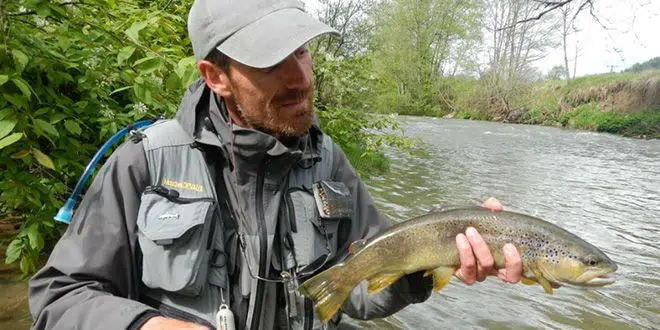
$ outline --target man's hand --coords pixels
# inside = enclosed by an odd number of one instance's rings
[[[512,283],[516,283],[521,280],[522,266],[520,256],[516,248],[511,244],[507,244],[502,248],[505,259],[505,268],[499,270],[493,269],[494,260],[486,243],[477,231],[470,226],[466,231],[465,235],[461,233],[456,236],[456,242],[459,252],[461,267],[454,274],[463,282],[470,285],[477,281],[484,281],[488,275],[495,275],[506,282]],[[494,211],[501,211],[503,208],[502,204],[496,199],[491,197],[484,202],[481,206]]]
[[[200,325],[183,321],[172,319],[167,318],[162,316],[155,316],[147,321],[139,330],[174,330],[179,329],[202,330],[209,330],[207,327]]]

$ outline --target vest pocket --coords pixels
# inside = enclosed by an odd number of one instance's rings
[[[138,230],[138,240],[142,254],[142,281],[148,287],[177,293],[190,296],[198,296],[207,281],[210,254],[213,247],[212,241],[214,202],[212,198],[180,199],[155,193],[145,192],[142,197],[142,202],[139,210],[137,222]]]
[[[327,218],[321,217],[316,204],[316,199],[312,193],[302,189],[291,189],[285,197],[284,214],[283,220],[285,229],[280,232],[283,249],[282,248],[284,266],[287,270],[294,268],[300,272],[309,271],[321,266],[325,262],[337,255],[337,234],[340,222],[344,218]]]

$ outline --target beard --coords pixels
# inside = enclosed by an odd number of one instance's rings
[[[235,98],[238,114],[247,126],[279,138],[296,137],[305,135],[313,123],[312,88],[307,89],[302,89],[288,90],[277,95],[269,102],[264,101],[253,95],[245,95],[236,93]],[[305,101],[304,107],[300,109],[282,111],[283,105],[301,101]]]

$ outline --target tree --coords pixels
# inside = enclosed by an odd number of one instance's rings
[[[376,28],[369,48],[373,54],[373,69],[380,82],[380,102],[376,108],[403,113],[428,113],[443,103],[440,95],[444,76],[455,71],[455,66],[451,69],[452,63],[457,63],[461,54],[451,51],[463,41],[478,38],[479,20],[482,9],[479,1],[447,0],[394,0],[383,5],[375,14],[374,19]]]
[[[482,72],[482,79],[488,94],[488,103],[491,107],[507,114],[511,111],[511,103],[521,91],[523,84],[532,80],[537,76],[533,64],[547,55],[547,49],[557,45],[553,35],[557,29],[557,23],[550,20],[542,21],[530,20],[524,22],[524,18],[529,16],[537,10],[538,4],[525,0],[486,0],[485,29],[490,34],[491,44],[487,51],[489,61],[486,70]]]
[[[564,9],[566,7],[572,7],[577,8],[571,20],[573,20],[583,11],[588,10],[592,17],[598,21],[599,19],[594,12],[594,3],[599,0],[534,0],[529,2],[533,7],[532,11],[527,12],[525,16],[505,26],[501,27],[501,29],[507,29],[519,24],[541,20],[544,16],[551,16],[555,11]]]
[[[660,69],[660,57],[656,57],[641,63],[636,63],[632,66],[624,70],[624,72],[639,72],[647,70]]]
[[[319,0],[320,6],[315,13],[321,21],[336,29],[340,34],[340,36],[329,35],[313,40],[310,45],[310,49],[317,68],[314,72],[314,80],[317,104],[325,107],[327,102],[332,102],[333,96],[340,94],[333,91],[332,82],[328,82],[328,70],[323,69],[326,62],[340,61],[344,59],[363,54],[366,50],[372,27],[369,21],[368,12],[375,5],[375,0]],[[336,64],[328,63],[327,67],[332,67]]]
[[[564,59],[564,66],[565,72],[564,76],[566,81],[569,81],[571,78],[569,66],[567,44],[567,38],[569,34],[569,14],[571,11],[570,4],[567,4],[560,9],[562,24],[561,37],[562,35],[562,44]]]
[[[551,80],[560,80],[565,79],[566,73],[565,67],[561,65],[556,65],[550,69],[547,75],[547,78]]]

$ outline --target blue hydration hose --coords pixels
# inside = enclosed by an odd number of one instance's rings
[[[64,223],[69,224],[71,220],[76,201],[79,196],[91,173],[101,158],[108,150],[113,145],[120,139],[129,132],[133,130],[148,126],[155,122],[158,119],[149,119],[136,122],[128,126],[123,128],[116,133],[101,146],[87,166],[81,177],[79,179],[75,187],[73,192],[69,198],[59,210],[57,214],[54,218],[57,221]]]

